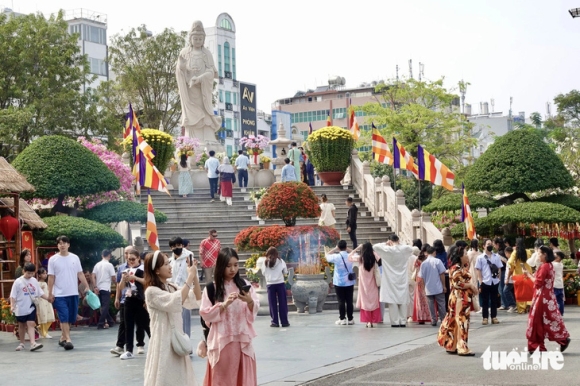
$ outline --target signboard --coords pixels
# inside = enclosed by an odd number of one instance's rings
[[[241,83],[240,81],[241,109],[241,124],[242,136],[247,136],[252,135],[257,136],[258,133],[257,128],[257,114],[256,91],[256,86],[251,84]]]

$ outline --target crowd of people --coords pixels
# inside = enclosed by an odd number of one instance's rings
[[[21,276],[15,281],[10,295],[11,307],[17,318],[20,333],[17,351],[25,350],[27,335],[31,352],[43,348],[36,334],[37,324],[41,338],[51,338],[48,331],[57,314],[61,332],[58,344],[66,350],[74,349],[69,328],[78,320],[79,304],[83,296],[94,292],[102,302],[97,329],[107,329],[118,323],[117,340],[111,352],[122,360],[132,359],[136,339],[137,354],[145,354],[145,333],[149,338],[144,374],[145,385],[194,384],[193,369],[189,355],[195,354],[207,360],[204,385],[232,384],[257,385],[256,359],[251,340],[257,335],[253,326],[259,307],[259,298],[250,283],[240,277],[238,253],[232,248],[223,248],[213,228],[199,246],[199,262],[189,248],[189,241],[176,236],[169,241],[170,255],[159,251],[140,255],[134,247],[125,248],[125,262],[114,269],[110,251],[105,250],[91,273],[83,272],[78,256],[68,251],[71,243],[65,235],[57,239],[58,252],[48,260],[48,270],[36,267],[31,261],[29,251],[23,250],[21,257]],[[527,252],[522,239],[518,239],[513,247],[503,239],[484,240],[482,252],[476,239],[469,244],[460,239],[446,251],[440,239],[429,245],[415,239],[412,246],[401,243],[394,233],[386,243],[356,245],[356,235],[351,250],[344,239],[326,254],[327,261],[334,265],[333,284],[339,305],[337,325],[354,326],[354,304],[360,309],[359,320],[369,329],[385,321],[385,307],[389,310],[389,323],[392,328],[405,328],[411,322],[439,326],[437,340],[447,353],[462,356],[476,355],[467,347],[472,312],[482,312],[482,325],[499,324],[498,311],[529,313],[526,334],[529,351],[546,351],[544,339],[558,342],[563,353],[571,341],[563,320],[561,252],[555,239],[550,239],[550,248],[537,240],[534,253]],[[290,327],[284,279],[288,271],[276,248],[271,247],[257,265],[266,279],[272,327]],[[523,275],[533,282],[534,292],[531,302],[518,301],[514,296],[513,275]],[[191,346],[191,311],[198,307],[205,336],[196,349]],[[119,322],[108,310],[113,287],[115,308],[119,310]],[[327,206],[324,222],[334,219],[334,206]],[[179,340],[180,334],[186,337],[185,352]],[[353,300],[355,284],[359,284],[357,298]],[[502,298],[499,288],[502,281],[504,285]],[[205,280],[206,286],[201,290],[200,280]]]

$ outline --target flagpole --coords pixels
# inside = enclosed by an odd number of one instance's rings
[[[396,177],[397,173],[397,169],[393,168],[394,183],[395,203],[395,214],[394,212],[395,218],[395,226],[394,233],[397,234],[398,232],[398,207],[397,190]]]
[[[423,239],[423,219],[421,207],[421,181],[419,178],[418,183],[419,190],[418,193],[418,200],[420,219],[420,234],[419,232],[420,237],[418,238]]]

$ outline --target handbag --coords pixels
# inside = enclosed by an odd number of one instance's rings
[[[534,289],[534,285],[533,281],[524,274],[519,274],[517,275],[513,275],[512,278],[514,286],[515,297],[517,302],[524,302],[531,301],[533,298]]]
[[[349,272],[348,268],[346,264],[342,255],[341,256],[342,260],[346,270],[347,270],[348,274],[348,280],[352,281],[356,280],[356,274],[353,272]]]
[[[167,313],[171,328],[171,346],[174,352],[179,356],[187,356],[191,354],[192,350],[192,345],[189,336],[184,333],[180,331],[177,331],[170,315]]]
[[[101,308],[101,303],[99,297],[94,293],[90,290],[86,292],[86,299],[87,303],[91,309],[96,310]]]
[[[381,285],[381,276],[380,271],[378,265],[375,264],[374,269],[374,276],[377,287],[380,287]]]

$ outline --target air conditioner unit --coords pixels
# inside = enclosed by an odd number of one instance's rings
[[[225,106],[226,110],[231,111],[233,111],[233,107],[232,103],[225,103]]]
[[[225,78],[227,78],[231,79],[232,77],[232,72],[228,71],[225,71]]]

